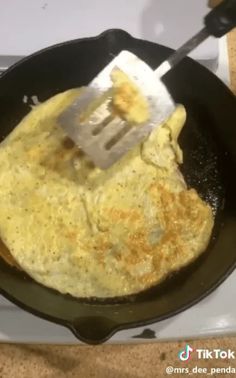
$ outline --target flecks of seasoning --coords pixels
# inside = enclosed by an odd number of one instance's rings
[[[72,149],[75,145],[74,143],[70,138],[66,137],[65,137],[62,142],[63,147],[66,149]]]
[[[94,163],[91,161],[87,161],[86,163],[87,167],[91,169],[95,167]]]
[[[82,150],[78,148],[77,147],[77,151],[75,153],[75,157],[81,157],[85,155],[86,154],[82,151],[84,150]]]

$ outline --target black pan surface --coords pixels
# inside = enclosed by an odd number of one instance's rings
[[[180,139],[180,143],[184,151],[184,163],[182,170],[189,186],[196,188],[202,197],[212,205],[216,215],[216,223],[209,249],[194,264],[174,275],[157,287],[135,296],[104,301],[76,299],[68,295],[62,295],[37,283],[24,274],[7,265],[4,261],[0,260],[0,291],[4,296],[24,309],[46,319],[63,325],[70,328],[77,338],[85,342],[94,344],[103,342],[118,330],[152,323],[174,315],[196,303],[211,292],[232,272],[236,265],[236,124],[236,100],[232,93],[214,75],[188,57],[172,71],[167,74],[164,80],[176,102],[184,104],[187,110],[188,118]],[[23,103],[23,96],[37,95],[41,102],[56,94],[70,88],[85,85],[121,50],[126,49],[136,54],[155,69],[172,52],[168,48],[134,38],[122,30],[110,30],[97,37],[73,41],[48,48],[25,59],[8,70],[0,79],[0,135],[2,139],[9,133],[30,110],[29,106]]]

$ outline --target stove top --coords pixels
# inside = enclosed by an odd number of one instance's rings
[[[196,305],[178,315],[146,327],[141,327],[120,331],[111,338],[107,343],[135,343],[149,341],[184,339],[192,339],[194,338],[236,334],[236,308],[235,301],[231,300],[235,297],[236,275],[236,270],[223,284],[210,295]],[[79,343],[72,333],[64,327],[54,324],[27,313],[0,296],[0,342],[25,343],[40,343],[73,344]],[[219,52],[218,67],[216,74],[229,86],[229,72],[226,37],[219,41]],[[21,57],[15,56],[0,56],[0,71],[2,71]]]

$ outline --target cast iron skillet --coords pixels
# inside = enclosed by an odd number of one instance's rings
[[[236,102],[233,95],[213,74],[190,59],[185,59],[178,67],[168,74],[164,80],[176,101],[185,105],[188,113],[188,119],[180,140],[184,153],[185,162],[182,168],[189,185],[195,187],[203,198],[211,204],[216,214],[216,224],[211,243],[205,254],[189,267],[176,274],[157,287],[135,296],[104,301],[76,299],[68,295],[62,295],[35,282],[24,274],[19,272],[0,260],[0,291],[4,296],[24,309],[46,319],[66,326],[82,341],[93,344],[104,342],[118,330],[152,323],[174,315],[188,308],[213,291],[233,270],[236,265],[236,184],[235,176],[236,168]],[[73,87],[85,85],[118,53],[125,48],[132,51],[154,68],[171,53],[170,49],[148,42],[135,39],[122,30],[110,30],[94,38],[77,40],[57,45],[39,52],[25,59],[8,70],[0,80],[0,131],[2,140],[30,110],[28,105],[23,103],[23,96],[37,95],[40,101],[46,100],[57,93]]]

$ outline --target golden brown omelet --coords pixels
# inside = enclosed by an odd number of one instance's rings
[[[178,163],[182,163],[182,153],[176,141],[185,121],[185,110],[181,105],[169,121],[155,130],[146,141],[132,150],[121,160],[106,171],[96,168],[68,138],[57,124],[57,116],[78,94],[78,90],[70,90],[57,96],[34,108],[18,126],[0,145],[0,236],[16,261],[29,275],[42,284],[56,289],[63,293],[69,293],[77,297],[111,297],[135,293],[154,285],[162,280],[170,273],[191,262],[204,251],[208,243],[214,222],[211,208],[201,200],[195,190],[188,190],[181,174],[178,169]]]
[[[114,110],[120,117],[133,124],[137,124],[138,125],[147,122],[150,116],[148,102],[135,83],[122,71],[116,68],[111,74],[111,78],[113,85],[112,105]]]

